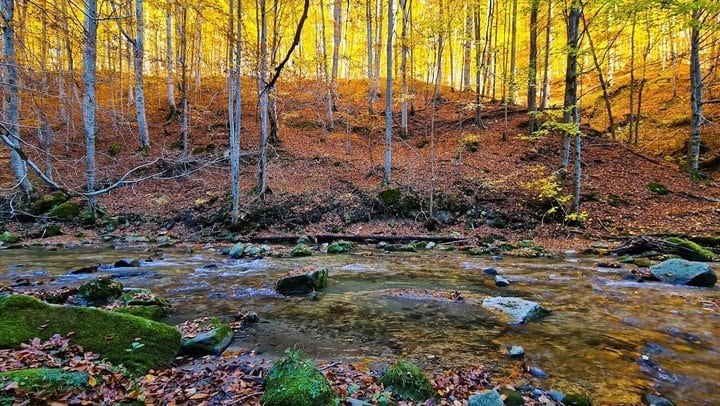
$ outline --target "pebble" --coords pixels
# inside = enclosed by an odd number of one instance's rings
[[[547,393],[550,397],[552,399],[558,402],[562,402],[562,401],[565,396],[565,394],[564,393],[557,390],[551,390]]]
[[[498,271],[494,268],[484,268],[483,271],[485,274],[490,275],[497,275],[498,273]]]
[[[505,278],[499,275],[495,275],[495,279],[494,279],[496,287],[506,287],[510,285],[510,282]]]
[[[514,345],[509,349],[508,353],[510,357],[511,358],[516,359],[520,359],[524,357],[525,356],[525,352],[523,348],[523,347]]]
[[[545,379],[549,377],[549,376],[546,372],[541,369],[537,367],[531,367],[530,369],[530,373],[535,377],[541,379]]]
[[[648,393],[643,396],[643,403],[647,405],[654,406],[676,406],[671,400],[666,397],[658,395],[650,394]]]

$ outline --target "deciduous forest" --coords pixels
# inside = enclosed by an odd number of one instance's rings
[[[716,323],[720,302],[713,268],[720,246],[720,4],[713,0],[145,0],[0,0],[2,113],[0,124],[0,277],[0,404],[57,400],[77,403],[218,404],[474,404],[704,404],[720,397],[720,387],[710,372],[720,366],[712,356],[720,347]],[[563,331],[576,338],[566,346],[555,345]],[[623,380],[618,373],[629,368],[636,372]]]

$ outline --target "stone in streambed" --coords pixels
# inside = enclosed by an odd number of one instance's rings
[[[504,403],[499,392],[494,389],[490,390],[485,390],[478,393],[469,398],[468,402],[468,406],[504,406]]]
[[[524,358],[525,354],[523,347],[519,346],[512,346],[508,351],[508,356],[509,354],[510,358],[516,359],[520,359]]]
[[[507,280],[507,279],[500,275],[495,275],[494,280],[495,285],[498,287],[506,287],[510,285],[510,281]]]
[[[486,308],[504,313],[510,317],[511,324],[523,324],[527,322],[547,315],[549,311],[541,307],[539,303],[534,302],[515,297],[493,297],[484,299],[482,305]]]
[[[233,339],[233,331],[229,325],[213,321],[211,330],[201,333],[191,338],[183,339],[182,344],[181,351],[186,354],[193,355],[221,355],[223,351],[229,347]]]
[[[704,287],[712,287],[717,281],[717,275],[708,264],[700,262],[694,262],[681,259],[669,259],[649,268],[654,277],[663,282],[678,285],[684,285]]]
[[[323,288],[327,286],[328,272],[327,268],[323,268],[304,274],[290,276],[280,279],[276,285],[276,291],[281,294],[286,295],[293,295],[306,294]]]
[[[650,406],[675,406],[674,402],[664,396],[651,394],[648,393],[643,396],[643,404]]]

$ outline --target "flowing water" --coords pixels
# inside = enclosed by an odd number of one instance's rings
[[[147,253],[126,250],[66,249],[55,251],[32,249],[0,251],[0,283],[9,284],[16,279],[49,280],[48,287],[73,286],[102,274],[112,274],[129,287],[149,287],[172,302],[177,313],[167,321],[174,324],[197,316],[229,316],[244,308],[259,312],[262,322],[243,330],[235,345],[272,357],[281,354],[286,347],[298,347],[313,358],[383,364],[401,356],[420,362],[429,371],[468,365],[483,365],[501,375],[516,361],[509,360],[504,351],[508,345],[522,345],[527,353],[527,362],[548,372],[550,378],[539,381],[527,374],[520,378],[535,386],[589,394],[597,404],[638,404],[642,393],[655,390],[665,394],[680,404],[720,404],[720,313],[720,290],[623,281],[616,271],[597,267],[593,257],[570,257],[564,260],[507,258],[499,261],[452,252],[435,251],[415,254],[386,253],[367,246],[350,255],[316,255],[302,259],[270,258],[255,260],[231,260],[210,248],[192,253],[165,251],[141,263],[141,268],[102,268],[97,275],[68,275],[68,270],[95,264],[109,264],[120,258],[143,258]],[[329,285],[317,302],[304,297],[280,297],[272,288],[276,279],[301,266],[325,266],[330,270]],[[482,299],[489,296],[516,296],[542,303],[552,314],[522,326],[510,326],[498,315],[482,308]],[[513,283],[508,288],[498,288],[481,269],[492,266]]]

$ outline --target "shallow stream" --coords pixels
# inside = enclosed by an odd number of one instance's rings
[[[720,405],[720,290],[623,281],[615,269],[597,268],[598,257],[569,256],[564,260],[506,258],[499,261],[452,252],[433,251],[415,254],[387,253],[367,246],[350,255],[316,255],[302,259],[270,258],[255,260],[232,260],[207,247],[192,253],[165,251],[155,254],[130,250],[66,249],[47,251],[40,249],[0,250],[0,284],[11,284],[15,279],[50,280],[48,287],[72,286],[99,275],[68,275],[67,271],[90,265],[111,263],[120,258],[147,258],[139,268],[101,268],[100,274],[113,274],[128,287],[149,287],[172,302],[177,313],[167,321],[174,324],[200,316],[228,316],[246,308],[260,313],[261,322],[241,331],[235,345],[273,357],[294,346],[316,359],[384,364],[401,355],[421,363],[427,370],[439,370],[465,365],[483,365],[501,376],[513,365],[504,352],[507,345],[523,345],[528,363],[543,369],[550,377],[541,381],[526,374],[521,377],[535,386],[588,394],[597,404],[638,404],[642,393],[657,390],[680,404]],[[302,266],[326,266],[330,271],[329,285],[319,300],[280,297],[272,289],[276,280],[289,271]],[[482,299],[491,296],[515,296],[539,302],[552,312],[549,316],[522,326],[509,326],[501,317],[481,307]],[[513,283],[508,287],[499,289],[481,269],[492,266]]]

